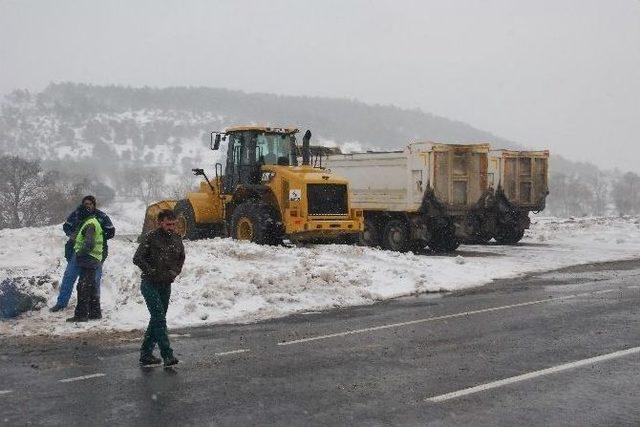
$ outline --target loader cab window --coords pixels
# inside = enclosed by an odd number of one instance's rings
[[[256,143],[256,158],[258,163],[262,165],[295,165],[295,138],[292,134],[265,133],[257,134]]]
[[[250,164],[250,156],[248,144],[246,144],[246,136],[242,133],[238,133],[230,136],[229,145],[229,159],[234,166],[246,166]]]
[[[252,161],[255,157],[255,135],[250,132],[237,132],[229,135],[227,163],[223,185],[225,194],[231,194],[239,184],[248,185],[254,184],[257,174],[255,170],[256,162]]]

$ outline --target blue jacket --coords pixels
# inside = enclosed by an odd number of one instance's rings
[[[63,225],[63,229],[66,235],[70,237],[65,246],[65,259],[70,260],[74,253],[73,247],[74,241],[72,238],[89,214],[82,205],[80,206],[68,216],[66,221]],[[94,213],[97,219],[102,227],[104,232],[103,249],[103,263],[108,254],[108,249],[107,240],[113,238],[115,235],[115,228],[107,214],[101,211],[96,209]]]

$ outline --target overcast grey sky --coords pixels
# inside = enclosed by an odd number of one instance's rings
[[[551,0],[369,1],[365,0],[149,1],[14,1],[0,0],[0,94],[16,88],[42,89],[49,81],[66,81],[160,86],[177,85],[199,85],[284,94],[336,96],[414,108],[459,120],[533,147],[546,148],[575,159],[594,162],[604,166],[640,171],[640,65],[640,0]]]

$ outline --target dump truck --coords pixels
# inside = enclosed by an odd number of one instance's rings
[[[469,213],[487,193],[487,167],[489,144],[446,144],[431,142],[414,142],[401,151],[356,153],[328,155],[324,161],[326,168],[347,178],[352,188],[352,206],[363,210],[365,227],[359,238],[361,245],[378,246],[395,251],[419,250],[428,246],[436,252],[455,251],[464,235],[475,232],[474,224],[467,224]]]
[[[525,229],[529,228],[530,223],[529,212],[536,212],[544,210],[548,192],[548,165],[549,151],[521,151],[500,149],[490,151],[487,174],[487,178],[491,193],[484,199],[481,207],[474,212],[470,221],[475,223],[478,228],[471,242],[480,243],[485,243],[494,238],[498,244],[515,244],[523,237]]]
[[[205,237],[228,236],[240,240],[246,240],[261,244],[279,244],[285,238],[295,241],[317,241],[351,239],[363,230],[363,211],[350,206],[349,184],[347,180],[328,171],[310,165],[310,131],[305,132],[301,151],[296,142],[297,128],[281,128],[261,126],[237,126],[218,132],[211,132],[211,150],[219,150],[221,142],[227,142],[226,162],[215,164],[215,175],[211,180],[202,169],[193,169],[194,174],[203,177],[198,191],[188,193],[184,199],[160,201],[148,207],[143,228],[143,235],[157,226],[156,219],[158,211],[172,208],[178,217],[178,233],[189,240]],[[301,163],[297,159],[301,153]]]

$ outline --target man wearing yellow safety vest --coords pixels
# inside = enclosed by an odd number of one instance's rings
[[[91,319],[101,319],[101,314],[100,300],[97,288],[96,277],[96,270],[100,267],[104,257],[104,248],[103,243],[105,238],[103,228],[93,212],[84,219],[78,230],[73,249],[80,272],[77,288],[77,301],[74,316],[66,320],[69,322],[85,322]]]

